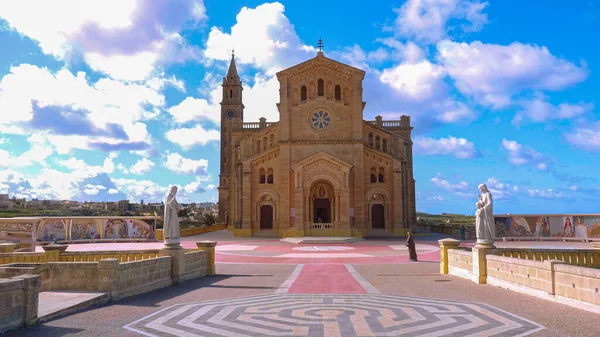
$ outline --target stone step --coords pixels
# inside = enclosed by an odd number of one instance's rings
[[[279,238],[279,237],[278,233],[273,231],[267,230],[262,230],[264,231],[254,232],[252,233],[252,237],[265,238]]]
[[[366,237],[397,237],[394,233],[384,230],[378,229],[374,229],[376,230],[371,230],[366,233]]]
[[[289,238],[284,238],[279,241],[295,244],[349,244],[363,240],[362,238],[352,237],[293,237]]]
[[[38,312],[39,321],[44,322],[84,310],[93,306],[96,306],[108,303],[110,299],[110,293],[89,291],[47,291],[39,293]]]

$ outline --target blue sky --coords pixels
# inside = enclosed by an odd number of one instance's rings
[[[411,115],[414,126],[414,174],[416,181],[418,212],[473,213],[478,184],[486,181],[495,198],[495,213],[599,213],[600,198],[597,175],[600,170],[600,117],[595,99],[600,89],[600,55],[595,38],[600,29],[600,10],[594,1],[539,1],[414,0],[390,2],[373,0],[366,9],[362,2],[325,0],[285,1],[268,3],[257,1],[181,0],[165,2],[146,0],[103,0],[44,2],[17,0],[0,3],[0,191],[21,197],[103,201],[120,199],[160,201],[171,183],[180,185],[182,201],[216,201],[219,163],[220,82],[225,73],[233,46],[244,87],[245,121],[277,120],[278,83],[274,77],[275,72],[315,56],[316,40],[323,37],[326,56],[367,71],[364,83],[365,120],[380,114],[386,119],[396,119],[403,114]]]

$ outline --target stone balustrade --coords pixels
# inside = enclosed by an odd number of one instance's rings
[[[451,239],[439,240],[441,257],[440,270],[441,274],[449,274],[472,280],[479,284],[485,283],[532,295],[600,313],[600,296],[597,291],[600,287],[600,251],[594,250],[572,249],[566,250],[536,249],[490,248],[475,247],[471,250],[459,249],[460,241]]]

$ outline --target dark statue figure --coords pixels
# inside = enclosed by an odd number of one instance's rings
[[[409,251],[409,255],[410,261],[415,262],[419,261],[417,259],[416,246],[413,238],[411,232],[408,232],[408,234],[406,246],[408,247]]]

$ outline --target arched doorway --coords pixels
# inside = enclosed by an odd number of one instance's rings
[[[311,186],[310,193],[312,210],[310,219],[314,223],[333,223],[335,219],[335,199],[333,187],[329,182],[321,180],[316,182]]]
[[[276,192],[270,190],[266,190],[258,194],[256,201],[256,219],[258,230],[272,230],[276,227],[277,219],[276,215],[277,201],[278,201]]]
[[[388,222],[389,214],[389,200],[388,195],[386,191],[380,188],[376,188],[371,190],[367,194],[367,204],[369,213],[369,217],[371,225],[371,229],[377,229],[381,230],[386,228],[386,223]]]

